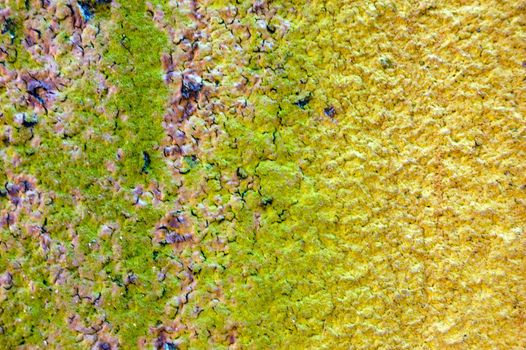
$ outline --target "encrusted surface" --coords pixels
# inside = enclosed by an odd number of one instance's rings
[[[177,349],[526,349],[526,235],[525,24],[526,2],[400,1],[152,1],[4,0],[0,2],[0,169],[0,348]]]

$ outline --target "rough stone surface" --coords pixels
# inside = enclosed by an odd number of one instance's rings
[[[525,1],[400,1],[388,0],[236,1],[214,0],[149,1],[1,0],[0,5],[0,334],[1,349],[485,349],[526,349],[526,126],[525,122],[526,24]]]

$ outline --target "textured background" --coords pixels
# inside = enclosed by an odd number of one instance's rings
[[[0,349],[134,349],[526,349],[526,93],[526,1],[284,1],[0,0],[0,241]]]

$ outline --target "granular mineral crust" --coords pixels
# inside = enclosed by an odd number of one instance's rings
[[[477,349],[526,349],[526,97],[524,79],[526,72],[525,1],[485,1],[255,0],[0,0],[0,349]]]

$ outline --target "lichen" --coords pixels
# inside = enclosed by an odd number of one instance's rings
[[[524,348],[524,290],[524,163],[521,88],[524,64],[521,54],[521,4],[491,1],[467,7],[451,0],[439,4],[359,1],[289,2],[208,0],[146,1],[8,0],[0,8],[3,24],[0,45],[0,246],[0,348],[183,349],[237,349],[284,348],[361,349]]]

